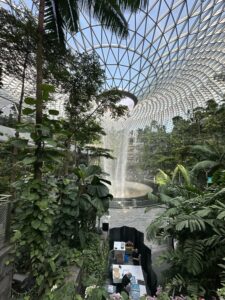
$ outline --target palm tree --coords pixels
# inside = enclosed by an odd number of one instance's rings
[[[38,29],[37,47],[36,66],[37,70],[36,85],[36,97],[37,101],[36,108],[36,131],[37,137],[41,136],[42,113],[43,109],[42,91],[43,73],[43,41],[45,30],[55,40],[61,45],[65,45],[64,30],[68,30],[73,32],[77,32],[79,28],[78,26],[79,22],[79,9],[88,11],[93,17],[100,21],[103,26],[110,29],[124,38],[128,35],[128,25],[123,13],[127,9],[128,9],[134,12],[147,4],[147,0],[106,0],[46,0],[39,0]],[[41,167],[42,167],[41,155],[42,149],[42,144],[41,139],[37,139],[36,144],[36,155],[37,159],[34,165],[34,177],[37,179],[41,179],[42,175]]]
[[[192,147],[193,152],[199,156],[200,160],[199,162],[194,165],[192,169],[192,173],[194,176],[198,176],[202,171],[205,172],[206,178],[207,179],[209,173],[225,167],[225,150],[224,146],[218,146],[220,145],[215,146],[211,145],[196,145]]]

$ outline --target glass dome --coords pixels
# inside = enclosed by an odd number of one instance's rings
[[[85,51],[89,52],[94,51],[98,54],[102,66],[106,71],[107,80],[105,88],[108,89],[113,87],[131,94],[138,98],[138,102],[126,124],[131,128],[143,127],[155,120],[162,124],[167,124],[168,120],[177,115],[185,116],[188,110],[198,106],[203,106],[206,101],[213,98],[220,103],[225,92],[225,79],[220,75],[225,73],[225,0],[154,0],[149,2],[145,10],[140,10],[136,13],[124,13],[129,24],[129,36],[124,40],[104,28],[88,15],[80,10],[80,29],[78,33],[73,35],[67,32],[67,44],[72,50],[81,52]],[[15,80],[5,78],[4,89],[0,90],[1,106],[5,104],[5,100],[18,101],[18,95],[19,83]],[[0,5],[7,7],[7,2],[17,6],[26,6],[35,13],[35,1],[23,0],[11,1],[0,1]]]

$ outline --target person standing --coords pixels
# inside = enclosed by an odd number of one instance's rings
[[[135,248],[132,253],[133,264],[135,265],[139,265],[140,263],[140,256],[139,252],[137,248]]]

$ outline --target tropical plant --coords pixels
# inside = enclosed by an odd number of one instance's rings
[[[126,106],[119,105],[122,96],[121,92],[113,90],[102,93],[101,90],[105,81],[105,74],[101,67],[97,56],[94,54],[83,53],[78,55],[68,62],[67,67],[69,70],[70,75],[66,84],[69,97],[65,104],[67,121],[65,124],[69,127],[65,129],[70,132],[66,141],[67,155],[64,166],[64,174],[67,175],[69,170],[69,165],[79,165],[79,151],[85,144],[89,144],[99,140],[102,135],[105,134],[100,123],[102,116],[106,113],[115,118],[124,115],[127,109]],[[76,148],[71,157],[71,148],[72,145]]]
[[[112,197],[109,193],[108,187],[104,184],[105,180],[100,177],[102,171],[100,167],[91,165],[93,166],[86,167],[82,165],[74,170],[76,175],[74,178],[64,178],[58,181],[59,190],[58,197],[58,212],[55,219],[54,232],[53,236],[56,241],[60,243],[62,241],[67,241],[69,245],[78,247],[81,245],[83,248],[90,238],[89,233],[95,231],[96,218],[101,216],[109,209],[109,201]]]
[[[108,255],[109,249],[107,241],[102,241],[99,236],[92,235],[89,240],[83,252],[83,271],[82,282],[85,288],[86,286],[85,295],[85,299],[107,299],[108,295],[104,286],[106,280],[108,276],[107,268],[108,270]]]
[[[191,147],[193,153],[198,156],[198,158],[200,161],[195,164],[192,169],[192,172],[196,177],[203,172],[205,173],[206,180],[209,174],[213,175],[214,172],[219,169],[223,169],[225,166],[225,147],[221,145],[220,146],[216,145],[204,144],[206,145],[196,145]]]
[[[54,139],[62,127],[60,122],[52,119],[49,114],[55,115],[57,111],[49,110],[43,116],[42,135],[36,136],[34,124],[20,124],[18,131],[29,131],[31,139],[41,141],[42,149],[42,157],[37,158],[34,152],[32,145],[28,145],[28,140],[21,139],[19,138],[13,141],[22,149],[26,149],[24,158],[21,162],[24,166],[32,171],[31,166],[37,159],[40,159],[45,169],[45,180],[40,180],[32,178],[31,173],[25,177],[15,184],[18,199],[15,210],[13,226],[14,231],[13,240],[15,243],[15,252],[17,267],[25,272],[29,271],[35,279],[35,294],[40,295],[47,289],[51,288],[54,283],[62,279],[63,270],[62,261],[59,255],[64,245],[53,245],[51,241],[53,229],[54,219],[58,209],[57,202],[57,193],[58,191],[56,179],[48,174],[56,163],[60,164],[61,152],[53,147],[58,145]],[[30,115],[35,112],[34,106],[37,101],[32,98],[28,98],[24,101],[30,106],[24,109],[24,114]],[[47,103],[49,99],[49,94],[52,88],[46,85],[42,87],[43,97]],[[70,263],[69,258],[66,263]]]
[[[173,127],[171,131],[164,128],[153,121],[150,127],[138,131],[138,151],[140,154],[134,169],[141,168],[143,174],[147,173],[150,178],[156,175],[158,169],[162,169],[167,173],[172,172],[174,164],[181,164],[186,165],[189,169],[196,165],[196,172],[202,169],[201,175],[205,176],[204,170],[201,166],[205,167],[207,172],[214,171],[214,163],[201,163],[203,160],[216,161],[216,169],[224,148],[225,109],[224,100],[221,104],[217,104],[215,100],[211,100],[206,103],[206,107],[197,107],[191,111],[189,110],[185,119],[180,116],[173,117]],[[213,153],[213,157],[202,155],[204,154],[196,149],[199,147],[207,147]],[[131,161],[128,166],[130,169],[130,165],[135,163]],[[203,184],[203,188],[205,185],[205,177]],[[200,178],[200,174],[199,172],[198,181]]]
[[[83,299],[80,295],[75,292],[76,289],[75,288],[74,283],[69,282],[58,288],[57,284],[53,286],[51,290],[46,293],[47,294],[43,296],[43,300],[62,300],[60,299],[69,300],[83,300]]]
[[[195,295],[204,293],[209,295],[211,291],[215,292],[221,281],[219,274],[223,273],[219,265],[223,261],[225,247],[224,238],[224,206],[223,202],[224,188],[216,193],[211,192],[203,193],[193,186],[187,185],[177,185],[170,182],[159,195],[160,203],[164,205],[164,211],[149,226],[147,230],[147,235],[149,239],[159,238],[164,239],[171,239],[177,241],[176,247],[165,253],[161,259],[168,262],[170,266],[166,276],[171,290],[177,291],[182,290],[182,294]]]
[[[169,136],[164,127],[159,125],[153,121],[150,127],[148,127],[143,130],[138,130],[138,141],[141,146],[139,152],[140,153],[137,164],[136,163],[136,168],[140,167],[145,170],[151,170],[152,175],[156,173],[159,168],[165,170],[170,170],[171,166],[174,166],[174,157],[167,154],[171,152],[171,146]]]
[[[147,1],[143,0],[128,1],[122,0],[118,2],[112,1],[104,2],[106,1],[84,1],[75,0],[77,1],[70,0],[66,2],[64,1],[58,1],[40,0],[39,3],[38,26],[37,43],[36,68],[37,68],[36,87],[36,97],[37,101],[36,106],[36,134],[41,136],[41,130],[40,126],[43,120],[42,115],[43,107],[43,103],[41,87],[43,80],[43,45],[45,29],[54,40],[59,42],[59,44],[65,46],[64,31],[66,29],[73,32],[78,32],[79,14],[79,4],[82,9],[86,9],[91,15],[99,20],[102,25],[113,30],[114,32],[119,34],[124,37],[128,34],[128,25],[126,20],[122,13],[122,10],[129,9],[135,11],[142,5],[146,5]],[[34,165],[34,174],[36,179],[40,179],[42,176],[42,162],[37,160]],[[36,142],[36,155],[41,156],[42,150],[41,143],[38,139]]]

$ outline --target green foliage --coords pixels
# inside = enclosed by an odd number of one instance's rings
[[[128,9],[132,11],[136,11],[140,7],[146,5],[146,1],[134,0],[136,1],[120,1],[120,5],[110,0],[107,4],[104,2],[98,3],[94,1],[88,1],[90,2],[82,1],[81,8],[85,11],[89,11],[93,17],[97,19],[103,26],[111,30],[122,37],[126,37],[128,34],[128,25],[126,20],[123,14],[123,10]],[[79,15],[78,2],[73,2],[70,0],[66,3],[62,1],[58,3],[54,1],[47,0],[46,3],[45,18],[46,28],[50,36],[55,43],[62,44],[65,42],[64,31],[67,27],[68,31],[77,32],[79,27]]]
[[[100,167],[92,165],[88,167],[82,166],[75,169],[76,177],[59,180],[58,187],[59,187],[58,200],[57,199],[59,209],[55,220],[54,233],[54,238],[59,242],[63,240],[68,241],[69,245],[77,246],[81,245],[83,247],[89,239],[89,232],[94,230],[96,223],[96,217],[102,215],[109,210],[109,201],[112,197],[109,193],[108,187],[104,184],[99,176],[102,172]]]
[[[224,164],[225,112],[225,107],[224,103],[219,105],[213,100],[209,100],[205,108],[199,107],[188,113],[188,118],[184,119],[179,116],[173,118],[173,127],[171,132],[166,132],[165,128],[153,121],[150,127],[143,130],[139,130],[138,139],[139,144],[138,148],[139,152],[139,157],[137,163],[132,162],[137,167],[141,168],[142,173],[146,174],[150,178],[156,175],[158,169],[164,170],[168,175],[172,172],[175,164],[186,165],[189,170],[194,167],[194,174],[199,185],[203,188],[206,186],[207,175],[211,175],[219,168],[224,169]]]
[[[9,193],[10,189],[10,177],[12,165],[11,148],[9,143],[0,143],[0,192],[1,194],[5,194]]]
[[[95,300],[97,299],[102,300],[106,300],[108,298],[108,294],[105,289],[106,288],[102,288],[97,286],[98,287],[92,288],[89,292],[88,290],[87,297],[85,299],[91,300]]]
[[[220,299],[224,299],[225,295],[225,285],[223,285],[219,290],[218,288],[217,293],[220,298]]]
[[[86,245],[85,249],[83,251],[83,265],[84,273],[82,279],[83,284],[87,287],[88,286],[93,285],[102,286],[105,282],[106,279],[108,275],[107,269],[108,267],[108,250],[109,252],[108,244],[106,241],[100,240],[99,236],[97,235],[93,235],[89,237],[89,241]]]
[[[160,185],[164,185],[170,183],[171,179],[169,177],[164,171],[160,170],[159,171],[156,176],[156,183]]]
[[[225,246],[224,232],[224,188],[215,192],[205,192],[203,193],[194,186],[188,185],[179,185],[169,182],[160,189],[158,199],[159,203],[166,208],[149,226],[147,230],[148,238],[151,239],[158,238],[155,240],[171,238],[177,240],[177,246],[173,249],[163,255],[162,260],[167,262],[171,266],[166,276],[170,289],[181,293],[181,287],[183,294],[193,295],[200,294],[210,294],[212,290],[216,290],[220,286],[222,273],[221,263],[223,259]],[[177,277],[179,273],[180,279]],[[182,285],[180,281],[182,278]]]
[[[191,183],[190,176],[188,170],[182,165],[178,164],[175,169],[174,169],[172,178],[172,182],[175,182],[176,177],[179,176],[178,180],[179,180],[178,182],[181,183],[180,181],[181,180],[180,177],[181,175],[186,185],[190,185]]]
[[[47,292],[41,299],[44,300],[63,300],[61,299],[68,300],[82,300],[83,298],[75,292],[76,287],[75,287],[73,283],[67,283],[65,284],[59,288],[58,289],[57,285],[53,286],[52,290]]]
[[[0,8],[0,26],[1,38],[0,45],[1,51],[0,56],[0,60],[2,64],[3,74],[12,74],[17,77],[17,79],[21,80],[23,72],[23,68],[25,61],[28,67],[34,66],[35,62],[34,56],[30,54],[35,52],[36,34],[36,30],[35,19],[30,15],[28,11],[14,11],[14,13],[11,13],[3,8]],[[27,74],[27,80],[31,79]]]
[[[55,273],[55,260],[59,254],[57,252],[53,255],[50,241],[51,237],[52,227],[54,215],[56,208],[56,193],[57,189],[56,184],[53,180],[48,180],[45,182],[40,182],[32,179],[30,180],[23,180],[17,184],[17,190],[20,200],[17,205],[14,223],[15,233],[12,239],[16,244],[15,252],[17,265],[25,271],[30,270],[36,279],[36,283],[40,292],[42,292],[45,286],[51,287],[54,283]]]
[[[114,118],[119,117],[125,114],[128,109],[124,106],[119,104],[119,102],[123,96],[119,91],[112,90],[102,93],[103,85],[105,81],[105,74],[102,69],[96,55],[94,54],[82,53],[68,61],[68,66],[70,71],[70,75],[66,83],[67,90],[70,94],[65,106],[69,122],[68,124],[71,135],[69,138],[69,142],[83,147],[87,143],[91,143],[99,139],[104,132],[99,120],[99,119],[106,111]]]

